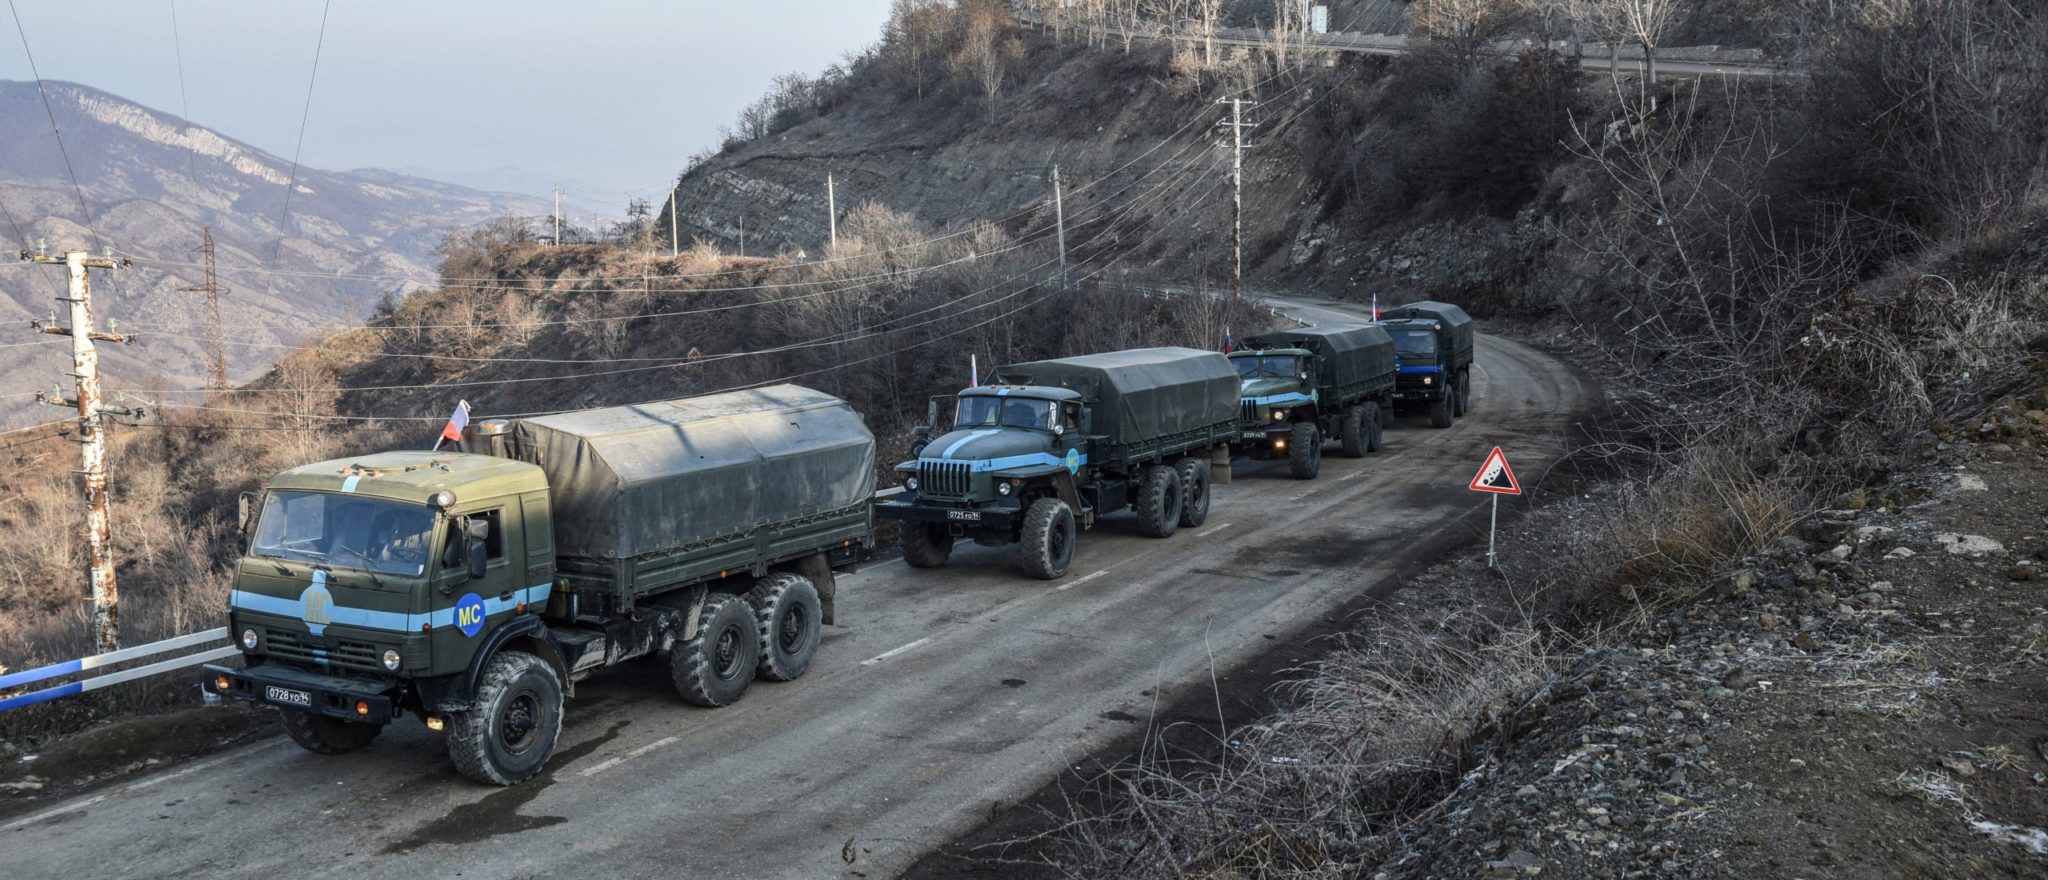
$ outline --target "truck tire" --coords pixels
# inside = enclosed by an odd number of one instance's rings
[[[1366,408],[1374,405],[1368,404],[1364,406],[1352,406],[1345,409],[1341,417],[1341,450],[1344,457],[1355,458],[1363,457],[1370,449],[1371,441]]]
[[[1199,527],[1206,521],[1211,501],[1211,482],[1209,478],[1209,463],[1203,458],[1191,457],[1180,460],[1175,466],[1182,488],[1183,502],[1178,524],[1185,527]]]
[[[1173,467],[1165,465],[1151,465],[1144,468],[1140,475],[1134,505],[1139,521],[1139,531],[1146,536],[1157,538],[1169,537],[1179,528],[1183,497],[1178,473]]]
[[[1438,429],[1451,427],[1453,422],[1453,407],[1452,398],[1455,393],[1455,386],[1445,388],[1442,394],[1429,403],[1429,415],[1431,426]]]
[[[812,662],[821,638],[821,603],[815,587],[803,576],[787,572],[773,574],[758,582],[746,597],[755,614],[757,627],[761,634],[757,672],[759,678],[771,681],[790,681],[802,676]]]
[[[1466,417],[1471,412],[1469,370],[1461,370],[1458,374],[1456,386],[1457,396],[1454,416],[1461,418]]]
[[[1365,405],[1367,411],[1366,415],[1369,452],[1378,452],[1384,448],[1385,430],[1390,410],[1376,402],[1372,402]]]
[[[906,563],[914,568],[929,569],[943,566],[949,557],[954,540],[944,524],[912,522],[903,522],[900,527],[903,553]]]
[[[1019,548],[1021,566],[1028,575],[1043,580],[1057,579],[1067,573],[1075,546],[1077,533],[1075,518],[1069,506],[1061,499],[1046,497],[1034,501],[1025,514]]]
[[[1315,478],[1320,470],[1323,440],[1316,426],[1311,423],[1296,423],[1290,428],[1288,456],[1291,476],[1296,479],[1306,480]]]
[[[450,715],[446,744],[451,761],[462,775],[477,782],[505,786],[522,782],[540,771],[555,749],[563,717],[563,686],[553,666],[539,656],[509,649],[491,657],[480,678],[472,709]]]
[[[366,746],[380,734],[385,725],[353,721],[291,709],[279,708],[282,725],[292,741],[307,751],[327,755],[337,755],[356,751]]]
[[[702,605],[698,630],[694,638],[678,641],[670,651],[670,668],[673,685],[686,702],[709,708],[723,707],[739,700],[756,675],[760,660],[761,634],[751,607],[738,595],[711,592]]]

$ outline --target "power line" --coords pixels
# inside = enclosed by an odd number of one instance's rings
[[[302,152],[304,139],[310,114],[310,108],[321,53],[324,46],[324,35],[332,0],[326,0],[323,4],[323,11],[304,103],[301,122],[290,173],[286,187],[284,204],[279,226],[279,237],[273,251],[273,261],[278,260],[281,253],[282,241],[287,232],[291,202],[296,185],[296,177]]]
[[[91,213],[66,148],[62,139],[61,129],[58,124],[42,78],[35,62],[14,0],[8,0],[11,13],[42,103],[46,111],[57,145],[68,175],[72,183],[81,213],[81,222],[92,236],[96,247],[104,249],[104,245],[93,225]]]

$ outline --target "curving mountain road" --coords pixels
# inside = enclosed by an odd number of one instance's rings
[[[1068,766],[1143,722],[1158,687],[1197,681],[1242,662],[1400,571],[1478,535],[1483,498],[1463,488],[1488,449],[1499,443],[1528,475],[1556,453],[1562,429],[1594,392],[1563,364],[1510,340],[1480,336],[1472,417],[1447,430],[1431,430],[1411,416],[1389,435],[1388,449],[1358,461],[1329,457],[1317,481],[1287,480],[1284,462],[1238,464],[1233,485],[1219,487],[1208,524],[1161,541],[1138,537],[1127,516],[1112,517],[1084,536],[1069,577],[1049,584],[1016,574],[1004,549],[962,546],[947,570],[914,571],[892,561],[841,581],[839,626],[830,628],[812,673],[794,684],[758,684],[739,705],[712,712],[681,705],[659,660],[641,660],[579,684],[559,753],[541,778],[507,790],[478,787],[456,776],[433,735],[414,723],[396,725],[367,751],[332,759],[305,754],[281,738],[243,747],[0,823],[9,878],[101,877],[646,876],[796,878],[889,876],[989,815],[992,804],[1022,800]],[[1358,320],[1355,306],[1276,298],[1271,303],[1305,321]]]

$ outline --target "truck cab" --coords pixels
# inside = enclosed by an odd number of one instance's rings
[[[1026,384],[970,387],[958,393],[950,428],[936,437],[920,436],[914,458],[895,467],[904,492],[887,506],[893,511],[915,511],[921,516],[903,527],[922,530],[931,545],[949,547],[954,538],[967,537],[988,545],[1016,542],[1028,507],[1042,497],[1065,499],[1082,528],[1092,520],[1093,505],[1085,501],[1088,408],[1075,390]]]
[[[1470,405],[1471,368],[1474,355],[1474,330],[1472,320],[1460,307],[1445,303],[1424,300],[1385,311],[1382,325],[1394,341],[1398,366],[1394,400],[1399,404],[1426,408],[1433,427],[1448,428],[1459,417],[1466,415]]]
[[[1240,379],[1241,406],[1239,447],[1255,460],[1288,456],[1297,423],[1313,425],[1318,421],[1315,353],[1299,348],[1275,348],[1271,349],[1233,351],[1228,356]]]

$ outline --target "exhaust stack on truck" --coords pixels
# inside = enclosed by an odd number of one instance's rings
[[[686,702],[715,707],[738,700],[755,677],[786,681],[804,674],[832,617],[834,570],[848,570],[872,540],[873,437],[857,414],[838,398],[798,386],[785,386],[507,421],[490,420],[467,429],[459,451],[382,453],[294,468],[268,483],[235,575],[228,622],[244,653],[245,667],[210,666],[209,688],[222,696],[276,706],[292,739],[313,752],[341,753],[365,746],[389,722],[410,713],[443,732],[455,767],[475,781],[510,785],[538,773],[552,752],[573,683],[599,669],[650,653],[666,653],[673,682]]]

